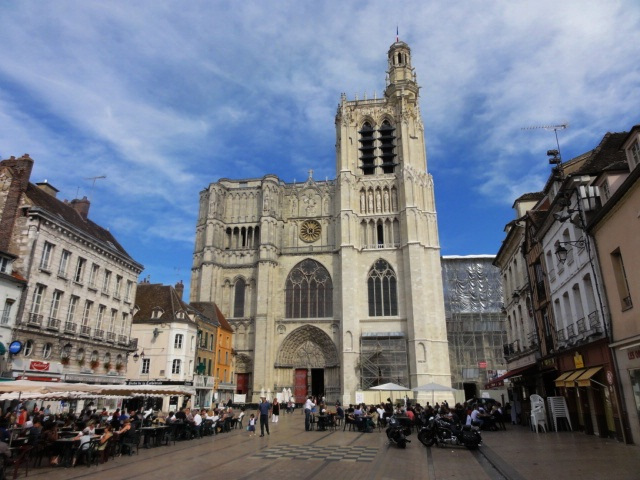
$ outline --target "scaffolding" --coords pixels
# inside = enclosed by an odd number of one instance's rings
[[[362,390],[367,390],[375,386],[387,383],[394,383],[408,387],[407,341],[403,332],[384,332],[380,333],[368,332],[362,334],[360,349],[360,373]]]
[[[446,319],[452,381],[452,387],[463,390],[468,396],[475,395],[493,377],[506,368],[502,346],[507,342],[506,325],[506,316],[502,311],[502,287],[499,269],[492,265],[494,256],[469,256],[465,257],[443,257],[442,264]]]

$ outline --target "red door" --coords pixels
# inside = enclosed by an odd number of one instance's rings
[[[296,403],[304,403],[307,396],[307,369],[295,369],[295,378],[294,395]]]
[[[242,394],[246,394],[248,390],[249,378],[249,374],[247,373],[238,373],[237,376],[237,384],[236,382],[237,388],[237,393]]]

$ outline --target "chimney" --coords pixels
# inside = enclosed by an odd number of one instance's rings
[[[23,193],[27,190],[34,162],[27,153],[21,157],[17,159],[13,155],[8,159],[0,161],[0,171],[9,169],[8,178],[2,178],[3,188],[7,188],[6,196],[4,202],[3,208],[0,212],[0,250],[8,252],[11,245],[11,240]],[[10,179],[10,183],[6,185],[7,180]]]
[[[174,287],[177,294],[181,301],[183,298],[184,286],[182,281],[178,281],[175,285],[175,287]]]
[[[54,187],[45,179],[44,182],[40,182],[36,183],[37,186],[46,193],[56,198],[59,191],[59,190]]]
[[[74,199],[69,203],[71,207],[75,209],[79,213],[83,220],[87,220],[90,206],[90,202],[86,196],[81,199]]]

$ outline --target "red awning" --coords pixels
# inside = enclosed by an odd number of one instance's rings
[[[485,385],[485,389],[489,389],[498,388],[504,386],[504,380],[511,377],[519,374],[525,371],[537,367],[534,363],[533,365],[530,365],[514,369],[510,371],[499,377],[493,379]]]

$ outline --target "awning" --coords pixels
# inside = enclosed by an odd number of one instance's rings
[[[574,371],[569,371],[561,374],[555,381],[556,388],[557,387],[564,387],[565,385],[565,381],[573,372]]]
[[[576,370],[571,372],[571,373],[565,380],[565,387],[570,388],[575,387],[574,383],[576,379],[584,373],[586,372],[586,369],[579,369],[581,370]]]
[[[7,351],[6,346],[5,347],[4,343],[0,342],[0,355],[4,355]]]
[[[535,363],[534,365],[529,365],[522,367],[514,369],[508,372],[497,378],[493,379],[485,385],[485,388],[488,389],[496,388],[504,386],[504,380],[524,372],[528,370],[536,367]]]
[[[579,377],[576,380],[578,384],[579,387],[586,387],[590,386],[590,382],[592,377],[599,372],[602,368],[603,367],[595,367],[589,369]]]

